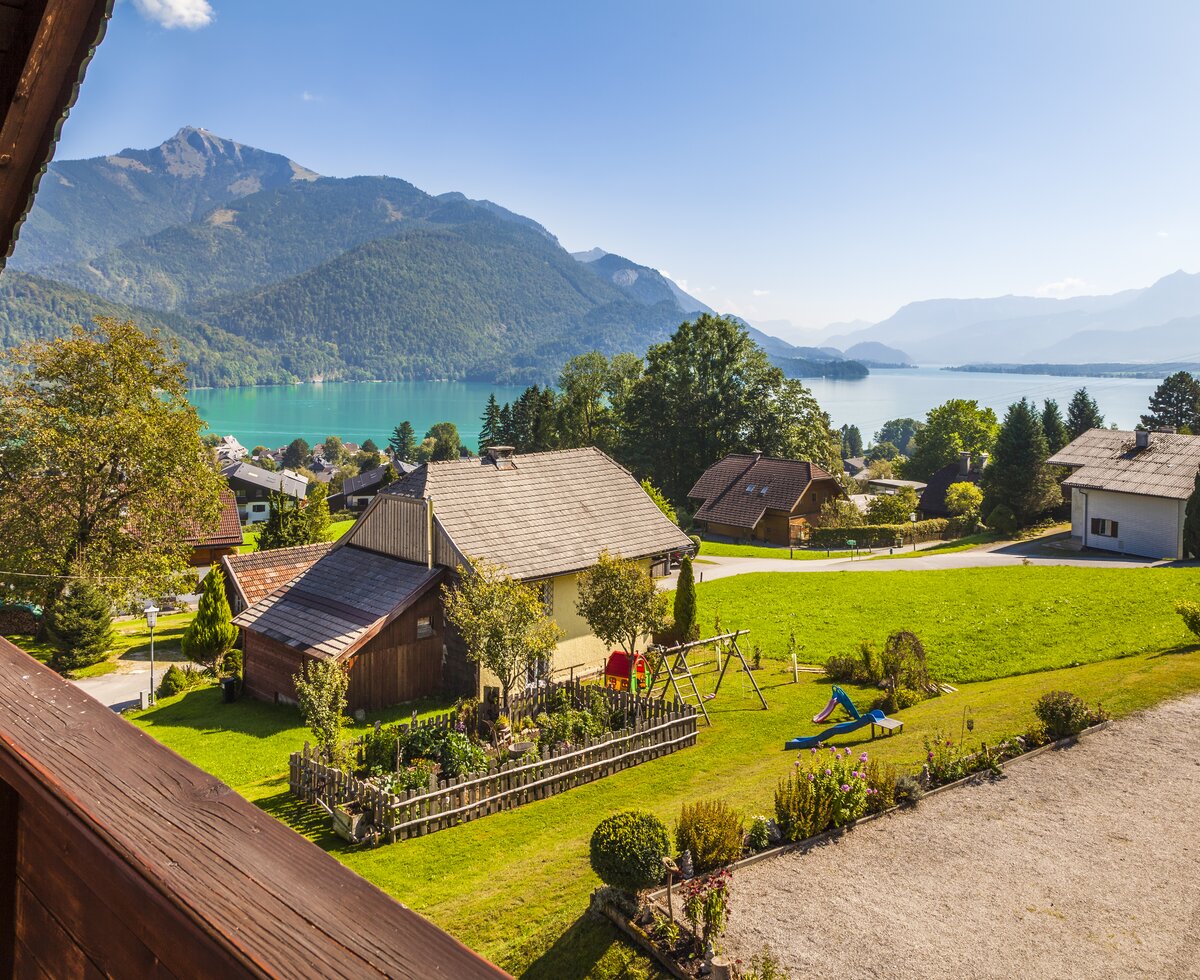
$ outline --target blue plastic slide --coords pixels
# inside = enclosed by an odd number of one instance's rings
[[[841,705],[848,713],[852,719],[860,718],[860,713],[848,695],[839,686],[833,686],[831,698],[827,704],[813,719],[813,724],[820,724],[827,720],[837,706]]]
[[[851,732],[869,725],[878,725],[890,731],[900,727],[901,723],[887,718],[882,710],[873,709],[864,714],[860,713],[849,696],[839,686],[833,686],[830,701],[813,719],[813,723],[820,724],[829,718],[836,706],[841,705],[851,716],[850,720],[837,724],[814,736],[798,737],[785,743],[785,749],[804,749],[814,747],[830,737]]]

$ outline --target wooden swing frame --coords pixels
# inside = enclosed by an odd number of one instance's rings
[[[689,698],[693,698],[707,725],[711,726],[712,722],[705,705],[706,697],[700,694],[692,667],[687,658],[689,653],[699,647],[716,646],[719,655],[723,644],[728,643],[714,690],[707,698],[714,698],[718,693],[731,661],[736,658],[765,710],[769,709],[767,703],[737,642],[738,637],[749,634],[749,630],[738,630],[668,647],[652,647],[651,651],[659,656],[646,687],[646,697],[651,696],[660,675],[664,672],[677,701],[684,704],[690,703]],[[680,686],[681,681],[691,686],[691,694],[686,696]],[[668,688],[664,684],[660,697],[665,699]]]

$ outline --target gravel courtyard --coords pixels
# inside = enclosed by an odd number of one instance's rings
[[[1012,764],[1002,781],[948,791],[923,801],[916,810],[873,821],[834,843],[751,866],[734,874],[726,954],[745,961],[768,944],[795,978],[819,976],[839,978],[1200,977],[1200,696],[1192,696],[1123,720],[1069,748]]]

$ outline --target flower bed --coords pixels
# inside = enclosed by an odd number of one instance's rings
[[[308,746],[291,756],[290,787],[293,795],[331,811],[364,815],[349,840],[393,841],[431,832],[540,799],[696,743],[697,715],[689,706],[635,698],[629,694],[575,681],[557,685],[511,700],[509,715],[482,725],[472,705],[422,724],[379,727],[353,744],[354,767],[333,765]],[[491,743],[483,741],[481,731],[492,735]]]

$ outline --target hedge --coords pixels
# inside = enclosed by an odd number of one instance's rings
[[[893,545],[898,539],[911,544],[914,534],[918,542],[945,537],[953,523],[947,519],[929,519],[910,524],[880,525],[865,525],[857,527],[815,528],[811,531],[810,544],[818,547],[844,549],[848,540],[854,540],[859,547],[885,547]]]

